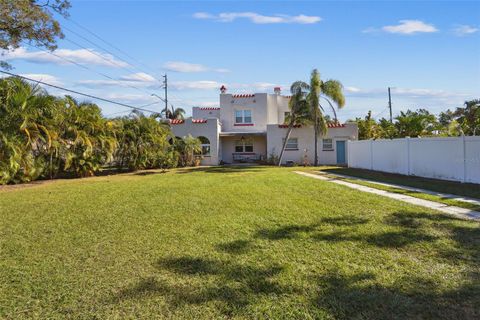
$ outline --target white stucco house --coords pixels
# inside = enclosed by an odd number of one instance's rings
[[[279,156],[287,129],[284,123],[286,115],[289,111],[288,104],[290,96],[282,95],[279,87],[275,88],[273,94],[266,93],[244,94],[230,94],[226,92],[226,88],[222,85],[220,97],[220,107],[194,107],[192,111],[192,117],[184,120],[170,120],[172,130],[175,136],[181,138],[189,134],[200,139],[202,143],[203,154],[202,165],[217,165],[223,163],[257,162],[266,159],[272,154]],[[345,164],[347,159],[347,140],[358,140],[358,129],[355,123],[329,125],[328,133],[318,139],[319,160],[320,164]],[[313,163],[314,157],[314,142],[313,129],[308,126],[293,128],[282,162],[292,161],[301,164],[305,162]]]

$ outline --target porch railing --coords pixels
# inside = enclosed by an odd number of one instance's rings
[[[263,160],[263,155],[254,153],[233,153],[233,161],[236,162],[257,162]]]

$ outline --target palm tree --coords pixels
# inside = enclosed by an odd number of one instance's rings
[[[304,124],[308,121],[309,117],[309,112],[307,103],[306,99],[306,93],[305,91],[306,87],[304,83],[298,81],[293,83],[290,89],[292,96],[289,102],[289,106],[290,112],[286,117],[285,121],[288,125],[288,129],[285,136],[282,147],[278,162],[278,166],[281,166],[282,160],[286,146],[293,128],[296,126]]]
[[[314,165],[318,166],[318,136],[326,134],[327,130],[327,124],[324,116],[325,111],[320,102],[321,97],[329,104],[334,115],[335,122],[338,122],[334,105],[334,104],[339,108],[343,107],[345,103],[345,98],[343,94],[343,86],[339,81],[335,80],[321,81],[319,73],[317,69],[314,69],[311,74],[309,89],[309,93],[307,99],[310,111],[310,119],[313,125],[314,133],[314,154],[315,152]]]
[[[175,119],[179,119],[183,120],[184,118],[184,114],[187,112],[182,108],[174,108],[172,105],[172,110],[167,109],[167,110],[162,111],[162,112],[165,116],[166,119],[175,120]]]

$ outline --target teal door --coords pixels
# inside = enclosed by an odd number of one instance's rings
[[[337,164],[345,164],[346,162],[345,143],[345,141],[336,141],[336,146]]]

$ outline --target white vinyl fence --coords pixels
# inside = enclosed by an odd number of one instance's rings
[[[467,136],[469,137],[408,138],[388,140],[372,140],[348,141],[348,167],[358,168],[438,179],[476,183],[480,183],[480,136]]]

